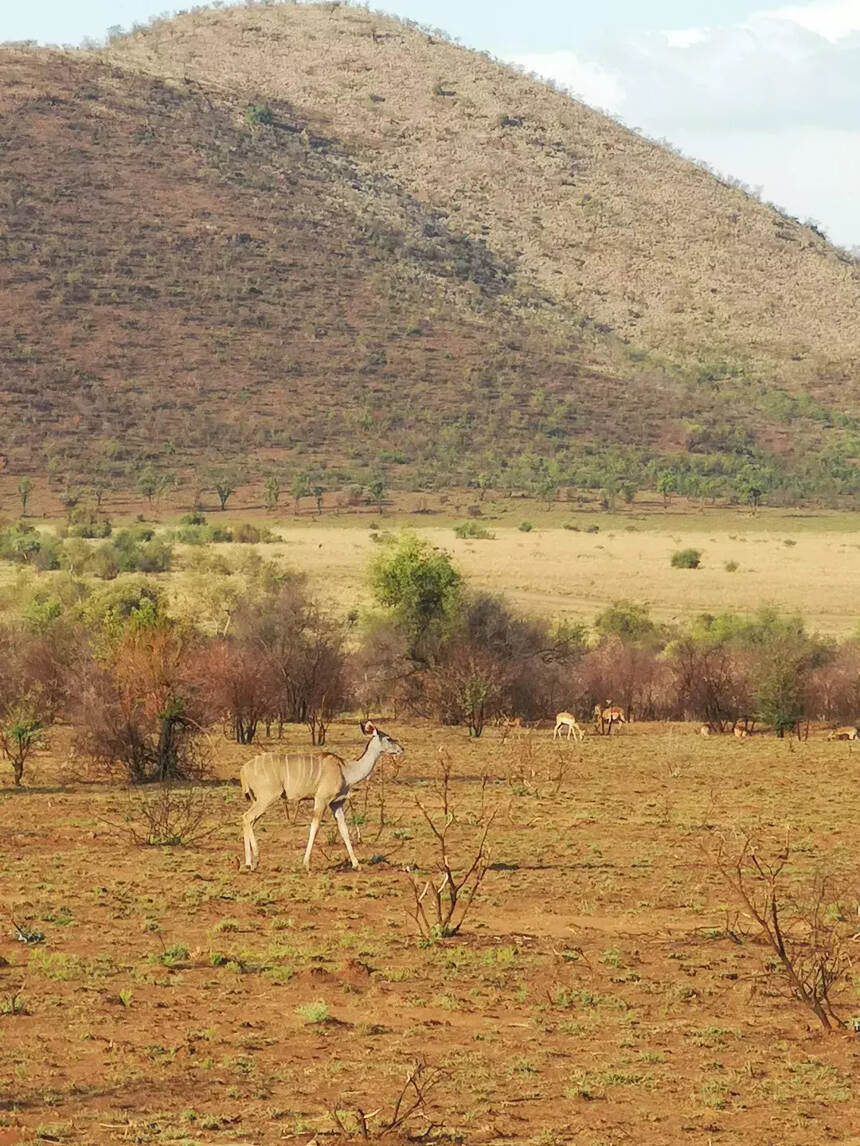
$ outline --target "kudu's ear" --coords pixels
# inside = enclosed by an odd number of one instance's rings
[[[375,726],[370,720],[360,722],[360,727],[362,732],[366,735],[372,735],[376,730]]]

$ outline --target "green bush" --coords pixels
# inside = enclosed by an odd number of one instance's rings
[[[60,568],[61,543],[53,534],[42,534],[32,526],[19,522],[0,531],[0,558],[19,564],[26,565],[42,570],[52,570]]]
[[[487,529],[476,521],[469,521],[460,524],[454,527],[454,531],[456,536],[461,539],[494,539],[496,534]]]
[[[518,527],[519,531],[524,532],[531,532],[534,527],[532,522],[528,521],[522,521]]]
[[[180,518],[180,525],[197,526],[206,524],[206,516],[201,512],[197,511],[193,511],[185,514]]]
[[[97,513],[90,509],[76,508],[69,513],[68,520],[65,530],[66,537],[94,539],[103,539],[109,537],[112,531],[112,525],[109,519],[99,517]]]
[[[724,567],[727,572],[733,572],[737,570],[739,566],[737,561],[731,560],[725,563]]]
[[[272,110],[268,104],[262,104],[258,105],[249,105],[245,111],[245,118],[247,123],[252,126],[267,126],[273,124],[274,120],[274,116]]]
[[[677,551],[672,555],[671,562],[671,566],[675,568],[681,568],[692,569],[700,567],[701,557],[701,551],[693,548]]]

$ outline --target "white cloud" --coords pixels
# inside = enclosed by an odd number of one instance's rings
[[[809,4],[778,9],[770,13],[771,16],[792,22],[831,41],[835,42],[860,30],[860,0],[826,0],[826,2]]]
[[[589,103],[618,114],[653,137],[670,139],[689,153],[752,185],[762,184],[765,197],[782,204],[795,213],[819,219],[837,242],[860,245],[860,128],[860,0],[829,0],[756,13],[745,22],[720,28],[682,29],[606,38],[588,56],[562,51],[517,58],[528,69],[556,80]]]
[[[689,47],[707,40],[709,32],[705,29],[693,28],[687,28],[681,29],[668,30],[663,33],[667,42],[671,47],[682,48]]]
[[[583,59],[572,51],[557,51],[549,53],[524,54],[513,57],[513,61],[529,72],[559,82],[573,95],[591,106],[611,111],[616,111],[623,101],[623,87],[619,75],[596,62]]]

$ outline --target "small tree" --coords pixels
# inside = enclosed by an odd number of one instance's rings
[[[306,472],[300,472],[294,479],[291,486],[291,492],[294,499],[295,509],[296,516],[299,514],[300,506],[300,502],[302,498],[310,495],[311,491],[311,482],[310,475]]]
[[[23,476],[18,483],[17,488],[21,504],[21,510],[22,516],[26,515],[27,505],[31,489],[31,479],[27,476]]]
[[[264,504],[266,509],[270,512],[274,512],[277,508],[281,491],[281,483],[277,476],[273,475],[269,475],[265,478],[264,485]]]
[[[657,491],[662,495],[663,499],[664,507],[668,507],[671,495],[677,491],[678,485],[677,478],[674,472],[670,471],[664,471],[659,476],[657,482]]]
[[[138,492],[147,499],[151,508],[159,489],[159,476],[153,467],[146,467],[139,476],[136,483]]]
[[[15,785],[20,787],[26,761],[33,751],[39,746],[44,725],[38,714],[39,705],[28,697],[11,706],[4,715],[0,727],[0,749],[12,765]]]
[[[218,495],[220,510],[224,512],[228,500],[236,491],[241,477],[236,470],[227,468],[218,468],[210,471],[209,477],[212,487]]]
[[[382,516],[382,508],[386,493],[385,484],[382,478],[377,478],[369,483],[368,487],[368,491],[377,507],[378,514]]]
[[[407,533],[394,549],[382,553],[372,565],[370,573],[371,586],[379,603],[393,610],[406,636],[411,655],[421,660],[423,656],[422,646],[430,635],[452,617],[461,593],[462,579],[448,555],[415,536]]]
[[[317,513],[322,513],[322,501],[324,493],[324,487],[318,484],[313,487],[313,494],[315,498],[317,509]]]

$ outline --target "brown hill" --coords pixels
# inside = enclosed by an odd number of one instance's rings
[[[514,260],[546,290],[653,353],[687,366],[724,359],[841,400],[843,383],[856,380],[860,363],[860,268],[813,232],[582,104],[481,55],[377,14],[336,4],[288,5],[192,12],[118,40],[107,53],[109,59],[178,80],[191,79],[253,100],[286,99],[321,131],[334,133],[376,170],[384,170],[421,201],[447,211],[449,223],[468,235],[484,235],[491,248]]]
[[[314,471],[327,487],[386,473],[389,483],[419,486],[475,479],[482,471],[512,485],[651,483],[667,465],[702,492],[724,492],[737,480],[837,496],[853,489],[860,430],[851,308],[858,302],[857,269],[814,234],[561,95],[448,43],[362,10],[292,6],[197,12],[121,39],[100,55],[0,48],[0,333],[0,380],[9,473],[41,470],[78,479],[104,469],[128,485],[147,462],[184,473],[230,459],[257,473],[279,466]]]

